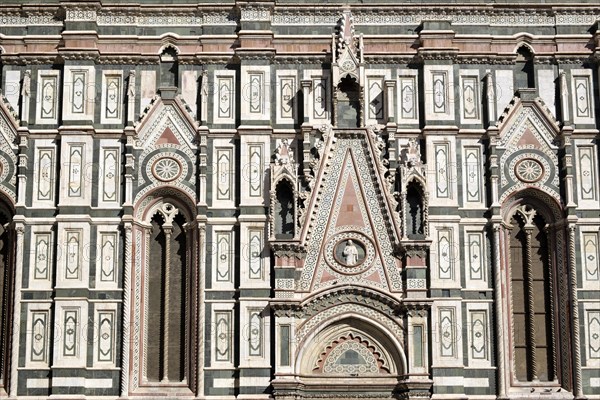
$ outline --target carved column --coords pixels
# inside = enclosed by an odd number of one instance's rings
[[[27,155],[29,134],[27,128],[20,128],[18,133],[19,143],[19,147],[17,177],[18,184],[17,187],[17,206],[25,206],[27,185],[28,167],[28,157]]]
[[[24,225],[20,223],[15,224],[16,238],[16,265],[13,300],[14,302],[14,313],[12,321],[12,336],[11,353],[10,378],[9,383],[10,387],[9,394],[10,398],[16,398],[17,394],[18,382],[19,343],[20,336],[19,332],[21,311],[22,268],[18,266],[23,266],[24,252],[23,254],[24,240]]]
[[[535,307],[533,287],[533,278],[531,252],[531,241],[533,226],[528,222],[524,228],[526,236],[525,251],[525,259],[526,281],[527,293],[526,291],[527,303],[527,333],[528,337],[527,344],[527,349],[530,363],[531,379],[534,381],[538,381],[537,372],[536,345],[535,328],[535,322],[534,318],[535,314]]]
[[[304,103],[304,114],[302,122],[307,123],[311,117],[309,117],[313,112],[312,103],[310,100],[310,93],[312,86],[312,80],[301,80],[301,86],[303,95]]]
[[[123,205],[126,206],[133,206],[133,185],[134,173],[135,157],[133,154],[133,147],[135,139],[134,138],[135,132],[131,126],[126,132],[126,139],[125,170],[125,199]]]
[[[170,313],[170,269],[171,247],[171,236],[173,229],[170,224],[165,223],[162,228],[165,236],[165,251],[164,274],[164,301],[163,305],[164,309],[163,334],[163,365],[162,382],[168,382],[169,380],[168,376],[169,348],[169,335]]]
[[[332,108],[331,113],[332,119],[331,119],[333,127],[338,125],[338,117],[337,113],[338,101],[338,89],[335,85],[332,89]],[[362,122],[361,125],[362,127]]]
[[[197,315],[197,323],[196,328],[198,332],[196,346],[196,359],[198,364],[199,364],[196,377],[197,381],[197,385],[196,396],[200,397],[204,395],[204,381],[203,377],[204,363],[204,338],[205,310],[204,294],[205,288],[205,273],[199,273],[198,286],[197,294],[198,298],[197,302],[199,311]],[[198,258],[197,267],[198,271],[206,271],[206,228],[204,224],[199,222],[197,226],[197,230],[198,246],[197,244]]]
[[[396,80],[384,80],[385,90],[384,92],[385,98],[384,102],[386,106],[386,117],[388,123],[392,123],[396,121],[395,114],[395,94]]]
[[[362,127],[365,125],[366,106],[365,101],[365,90],[363,85],[361,85],[359,90],[359,102],[360,106],[359,115],[359,126]]]
[[[121,380],[121,397],[125,397],[128,395],[129,381],[129,368],[130,336],[130,299],[131,281],[132,259],[132,225],[128,221],[124,226],[125,234],[124,263],[123,297],[123,312],[122,355]]]
[[[548,226],[544,229],[547,240],[548,254],[548,287],[552,290],[549,292],[553,294],[554,280],[553,255],[551,249],[555,249],[555,241],[552,234],[553,228]],[[549,303],[551,319],[550,317],[551,341],[554,345],[556,336],[555,333],[555,320],[554,316],[555,308],[553,298]],[[550,346],[551,352],[552,376],[550,378],[557,382],[557,370],[556,347],[552,345]]]
[[[496,345],[497,355],[497,363],[498,397],[502,399],[506,398],[505,361],[504,343],[506,339],[504,337],[503,310],[502,303],[504,296],[502,296],[501,256],[500,251],[501,247],[500,238],[500,231],[501,227],[499,223],[494,223],[493,227],[494,253],[494,299],[496,331],[497,339]]]
[[[575,238],[576,222],[576,218],[570,218],[568,229],[569,239],[569,280],[571,303],[571,309],[572,319],[571,323],[573,340],[573,350],[574,386],[573,391],[577,399],[584,398],[582,387],[581,362],[581,353],[579,323],[579,312],[578,301],[577,282],[576,259]]]
[[[402,214],[402,222],[401,226],[402,236],[402,240],[407,240],[407,229],[406,229],[408,208],[407,201],[406,187],[403,187],[400,198],[401,203],[400,207]]]

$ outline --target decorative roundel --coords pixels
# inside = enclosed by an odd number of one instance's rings
[[[182,171],[182,167],[179,161],[174,158],[170,157],[163,157],[156,160],[152,166],[152,172],[155,177],[160,180],[166,182],[172,181],[176,179],[181,175]]]
[[[350,231],[338,234],[329,239],[325,248],[325,258],[327,263],[336,271],[344,274],[358,274],[363,272],[370,267],[374,260],[375,256],[375,249],[372,241],[359,232]]]
[[[544,172],[544,168],[540,162],[532,158],[526,158],[519,161],[515,166],[515,174],[517,178],[524,182],[529,183],[533,183],[538,181],[543,178]]]
[[[355,66],[354,62],[350,60],[347,60],[343,62],[341,66],[342,70],[346,71],[350,71],[354,69],[355,67]]]

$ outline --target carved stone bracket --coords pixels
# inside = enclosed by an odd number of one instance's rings
[[[431,245],[431,241],[427,241],[423,240],[419,241],[415,241],[411,240],[412,241],[403,241],[400,243],[401,253],[407,257],[412,258],[417,257],[422,259],[426,259],[428,253]]]
[[[305,258],[306,254],[306,248],[302,245],[295,242],[271,242],[271,249],[275,257],[293,257],[299,259]]]

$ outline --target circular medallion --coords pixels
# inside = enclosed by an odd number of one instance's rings
[[[529,158],[525,158],[517,163],[515,166],[515,174],[517,178],[524,182],[529,183],[533,183],[539,181],[543,177],[544,173],[544,169],[541,163],[535,159]]]
[[[172,181],[176,179],[181,175],[182,169],[181,164],[176,159],[169,157],[159,158],[153,165],[152,168],[152,172],[155,177],[160,180],[165,182]]]
[[[346,71],[350,71],[354,69],[355,69],[355,64],[351,60],[347,60],[343,62],[341,66],[342,70]]]
[[[363,235],[357,232],[344,232],[334,236],[327,242],[326,249],[326,261],[335,271],[345,274],[357,274],[363,272],[372,264],[375,254],[375,250],[371,241]]]

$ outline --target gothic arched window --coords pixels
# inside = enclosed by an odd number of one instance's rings
[[[512,314],[514,349],[513,361],[515,378],[520,382],[552,382],[557,379],[556,370],[554,326],[552,286],[554,271],[549,251],[550,234],[546,220],[529,205],[523,205],[518,207],[511,220],[510,239],[510,263]]]
[[[165,214],[177,212],[173,205],[165,204],[165,211],[157,211],[152,218],[150,231],[148,277],[148,311],[150,323],[147,328],[148,351],[146,359],[147,380],[153,382],[182,382],[185,378],[185,343],[186,285],[186,256],[187,248],[186,243],[185,220],[181,214]]]
[[[164,199],[150,195],[149,199],[141,201],[148,206],[135,212],[138,218],[135,222],[131,233],[133,245],[132,276],[132,302],[130,312],[131,332],[129,369],[132,377],[128,385],[129,393],[154,395],[158,389],[170,396],[188,396],[195,393],[197,386],[198,338],[199,332],[198,289],[194,283],[199,280],[198,257],[199,230],[194,223],[193,203],[175,198]],[[170,188],[169,195],[173,194]]]

